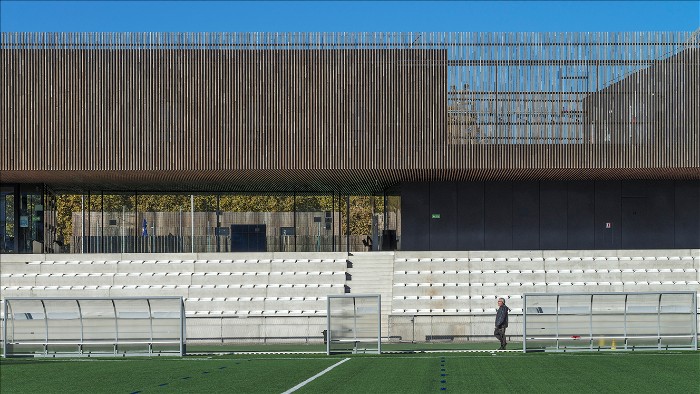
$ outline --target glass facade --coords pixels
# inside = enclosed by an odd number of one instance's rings
[[[56,236],[56,199],[54,194],[42,185],[30,184],[10,185],[0,186],[0,240],[1,238],[0,253],[38,253],[55,252]]]
[[[3,185],[0,217],[2,224],[2,253],[150,253],[261,252],[315,252],[396,250],[400,221],[400,196],[350,196],[333,193],[323,194],[236,194],[230,193],[186,194],[163,193],[155,194],[91,191],[80,194],[55,194],[41,185]]]

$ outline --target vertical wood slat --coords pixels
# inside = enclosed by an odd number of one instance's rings
[[[700,165],[698,93],[698,44],[697,33],[427,33],[162,33],[2,33],[2,157],[0,161],[3,179],[51,182],[57,171],[97,180],[101,177],[116,184],[121,171],[139,171],[145,184],[155,179],[195,183],[217,178],[232,188],[249,181],[262,188],[272,179],[285,188],[292,182],[311,182],[321,186],[346,182],[367,185],[427,177],[453,180],[491,177],[503,179],[579,177],[617,179],[633,174],[643,178],[698,178]]]

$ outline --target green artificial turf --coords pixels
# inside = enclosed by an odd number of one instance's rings
[[[360,359],[353,359],[302,388],[298,393],[421,393],[446,391],[464,393],[662,393],[696,393],[700,391],[700,353],[673,354],[653,353],[559,354],[500,354],[424,356]]]
[[[379,355],[259,355],[191,356],[183,358],[67,359],[8,359],[0,361],[0,393],[23,392],[63,393],[76,392],[102,392],[143,393],[167,391],[194,393],[204,392],[213,393],[282,393],[343,360],[347,360],[299,389],[298,393],[426,393],[431,392],[490,393],[609,393],[622,392],[645,393],[695,393],[700,391],[700,352],[530,353],[511,352],[383,354]]]
[[[332,359],[314,358],[304,360],[252,359],[219,358],[207,359],[189,357],[182,359],[167,358],[153,359],[138,358],[110,359],[3,361],[0,366],[1,378],[0,393],[123,393],[169,391],[196,393],[202,392],[281,393],[294,385],[307,379],[336,362]]]

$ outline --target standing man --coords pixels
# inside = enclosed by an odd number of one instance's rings
[[[505,350],[507,344],[505,337],[506,328],[508,327],[508,313],[510,310],[505,304],[504,298],[498,298],[498,307],[496,316],[495,325],[494,336],[499,340],[501,345],[498,350]]]

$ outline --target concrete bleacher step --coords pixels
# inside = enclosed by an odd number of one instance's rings
[[[349,279],[346,284],[351,294],[380,294],[382,306],[382,335],[388,335],[388,316],[391,312],[392,296],[392,285],[394,274],[394,253],[390,252],[362,252],[353,254],[347,258],[351,263],[347,271],[349,275]]]

